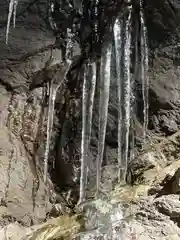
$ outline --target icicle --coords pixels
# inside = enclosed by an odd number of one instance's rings
[[[88,101],[87,116],[86,114],[88,122],[87,123],[87,152],[89,148],[90,149],[91,132],[92,130],[92,116],[93,112],[94,100],[96,84],[96,62],[93,62],[88,64],[88,84],[89,82],[88,91]],[[87,180],[86,178],[86,182],[87,184]]]
[[[96,64],[94,61],[93,63],[89,63],[86,67],[84,71],[83,93],[82,100],[82,131],[81,152],[81,167],[80,188],[80,193],[79,204],[83,203],[85,200],[86,188],[87,184],[88,170],[88,151],[90,147],[91,132],[92,124],[92,116],[94,101],[95,90],[96,84]]]
[[[91,90],[90,99],[90,117],[91,115],[90,119],[92,122],[92,114],[94,102],[95,91],[96,85],[96,77],[97,79],[96,74],[96,64],[94,61],[91,65],[92,70],[91,68],[92,74],[91,72],[92,76]],[[92,126],[92,123],[91,124]],[[90,127],[91,129],[91,126]],[[90,132],[91,134],[91,131]]]
[[[136,29],[135,44],[135,62],[134,66],[135,64],[134,75],[134,81],[138,79],[139,79],[139,49],[138,45],[139,33],[139,21],[137,21],[136,25]]]
[[[140,2],[140,14],[141,32],[140,30],[141,44],[140,50],[141,58],[141,74],[142,88],[143,102],[144,104],[143,108],[144,120],[143,126],[144,124],[144,141],[146,141],[146,137],[148,125],[148,106],[149,108],[148,100],[149,88],[148,69],[148,49],[146,36],[147,36],[146,26],[145,26],[143,9],[142,4],[142,0]]]
[[[14,5],[14,0],[10,0],[9,5],[8,19],[7,23],[6,38],[6,45],[8,42],[8,38],[10,26],[11,18],[13,13]]]
[[[53,125],[54,110],[56,95],[58,90],[61,86],[69,70],[71,63],[71,61],[68,61],[66,65],[65,67],[64,65],[65,72],[63,69],[62,72],[58,72],[56,74],[52,80],[48,87],[49,93],[48,113],[47,130],[46,146],[45,150],[44,161],[44,181],[45,185],[47,182],[48,164],[48,158],[49,154],[50,142]],[[62,77],[61,78],[61,79],[58,78]],[[61,71],[61,69],[59,70]],[[60,81],[57,81],[58,80]]]
[[[137,109],[136,101],[136,91],[134,91],[136,86],[135,83],[136,80],[139,79],[139,48],[138,44],[139,34],[139,18],[136,23],[135,30],[134,28],[135,34],[135,41],[134,48],[135,46],[134,52],[135,56],[134,69],[134,75],[133,80],[131,85],[131,89],[133,89],[131,96],[131,141],[130,146],[131,144],[130,157],[130,162],[134,159],[135,153],[134,154],[135,140],[135,125],[134,127],[135,122],[136,121],[134,121]]]
[[[130,69],[130,65],[131,45],[131,17],[132,9],[133,8],[129,7],[128,17],[126,21],[125,28],[125,36],[124,55],[124,96],[125,116],[124,122],[125,128],[125,156],[123,166],[123,181],[125,182],[126,173],[127,169],[128,156],[129,148],[129,140],[130,120],[130,112],[131,108],[130,104],[131,92],[131,83],[130,78],[131,80]]]
[[[13,14],[13,25],[15,29],[16,19],[16,14],[17,10],[18,0],[10,0],[9,5],[8,19],[7,22],[6,38],[6,45],[8,42],[8,38],[10,26],[11,18]]]
[[[14,6],[13,19],[13,25],[15,29],[16,23],[16,14],[17,10],[18,0],[14,0]]]
[[[122,103],[121,98],[121,90],[122,84],[121,67],[122,47],[122,28],[120,20],[117,18],[114,25],[114,35],[115,47],[116,63],[117,81],[118,100],[118,166],[119,173],[118,171],[118,182],[120,182],[121,178],[122,156],[121,148],[122,146],[121,138],[122,136],[122,114],[121,107]]]
[[[54,108],[55,100],[56,96],[56,92],[52,84],[50,84],[49,89],[49,96],[48,111],[48,115],[47,128],[46,145],[45,153],[44,158],[44,182],[46,185],[47,181],[48,165],[48,159],[49,153],[50,141],[52,130],[53,124]]]
[[[80,193],[79,204],[83,203],[85,200],[85,196],[87,172],[87,159],[86,146],[85,141],[86,143],[86,132],[87,120],[86,116],[87,98],[88,91],[87,88],[87,71],[85,67],[84,74],[83,90],[82,97],[82,132],[81,149],[81,169],[80,186]]]
[[[109,96],[110,86],[110,82],[111,64],[112,44],[108,44],[110,45],[105,49],[105,53],[102,54],[101,60],[100,79],[100,95],[99,114],[99,123],[98,142],[98,146],[97,165],[97,174],[96,191],[97,196],[99,195],[100,187],[101,173],[101,169],[103,158],[105,140],[108,111]]]

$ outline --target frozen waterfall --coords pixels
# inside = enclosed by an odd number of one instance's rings
[[[110,88],[111,72],[112,44],[114,44],[115,51],[116,71],[117,96],[118,110],[118,129],[117,133],[118,151],[117,155],[118,163],[118,183],[125,184],[128,161],[134,157],[134,153],[132,148],[134,148],[134,130],[130,138],[131,122],[135,116],[134,107],[136,100],[134,93],[135,79],[141,80],[142,85],[143,105],[143,110],[144,120],[143,125],[145,139],[148,122],[148,79],[147,75],[148,67],[148,57],[147,36],[143,11],[141,2],[139,20],[140,26],[140,33],[139,35],[138,28],[135,34],[137,38],[134,42],[135,56],[134,64],[133,64],[131,50],[132,46],[132,36],[133,6],[131,5],[127,6],[126,14],[117,17],[113,26],[113,36],[114,42],[104,43],[101,51],[100,70],[100,79],[99,85],[93,85],[94,87],[93,91],[95,91],[95,87],[99,86],[98,92],[100,92],[99,105],[99,119],[98,142],[98,152],[96,158],[96,179],[97,177],[96,186],[96,193],[99,197],[100,189],[101,175],[104,152],[105,141],[108,111]],[[82,140],[81,176],[80,185],[80,198],[83,202],[85,199],[85,190],[87,185],[88,153],[90,149],[89,137],[89,132],[87,127],[88,123],[91,130],[92,122],[92,112],[87,113],[88,106],[91,105],[88,95],[91,95],[91,91],[88,87],[87,82],[87,67],[85,71],[83,90],[83,117]],[[140,47],[137,45],[140,39]],[[133,72],[131,69],[133,65]]]
[[[96,87],[101,86],[97,91],[99,93],[99,106],[98,150],[96,158],[96,192],[99,196],[101,177],[102,165],[104,153],[109,101],[110,92],[111,70],[111,63],[113,52],[113,43],[115,48],[116,74],[118,113],[117,140],[118,146],[117,161],[118,159],[118,183],[125,183],[127,165],[130,158],[130,137],[131,123],[132,109],[133,99],[132,85],[133,71],[137,79],[141,81],[142,88],[143,108],[143,136],[145,141],[146,139],[148,124],[148,97],[149,90],[148,67],[148,55],[147,32],[145,21],[143,5],[143,1],[139,0],[138,24],[139,28],[135,42],[135,64],[132,63],[131,53],[132,43],[132,32],[133,12],[134,10],[130,0],[125,7],[125,11],[120,13],[108,30],[112,40],[108,42],[105,38],[101,41],[100,29],[99,17],[101,13],[100,4],[100,0],[95,0],[86,5],[87,9],[89,7],[88,11],[83,11],[89,14],[90,20],[92,20],[92,56],[84,60],[84,68],[82,102],[82,131],[81,154],[80,196],[79,200],[80,204],[86,200],[86,189],[88,181],[88,170],[89,162],[88,154],[90,150],[90,145],[93,115],[93,110]],[[49,84],[49,101],[47,121],[47,139],[44,158],[44,182],[47,183],[48,159],[53,124],[54,108],[57,91],[61,86],[71,65],[73,54],[73,47],[74,33],[69,25],[66,29],[66,48],[65,59],[66,71],[60,69]],[[15,28],[16,12],[18,0],[9,0],[9,7],[6,34],[6,43],[8,43],[9,30],[12,17]],[[100,64],[100,69],[98,69],[98,62],[99,56],[97,57],[98,46],[102,49],[98,53],[101,53]],[[96,78],[98,70],[100,73],[100,78]],[[82,3],[82,8],[86,7]],[[113,28],[113,32],[109,29]],[[95,83],[99,80],[99,84]],[[95,44],[100,42],[101,44]]]

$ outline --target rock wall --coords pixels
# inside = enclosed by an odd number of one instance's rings
[[[0,220],[2,227],[9,222],[17,221],[23,225],[30,225],[44,220],[46,216],[44,193],[44,187],[42,181],[42,176],[44,149],[46,133],[46,118],[44,124],[39,128],[43,109],[46,111],[47,102],[42,103],[43,91],[41,87],[30,91],[29,88],[38,72],[44,73],[44,68],[52,52],[57,61],[62,60],[62,53],[52,30],[47,20],[46,1],[42,1],[32,4],[24,0],[18,3],[16,28],[10,28],[8,45],[5,44],[5,36],[8,6],[6,1],[2,0],[0,4],[0,46],[1,50],[0,63],[0,159],[1,166],[0,173],[0,197],[1,201]],[[172,134],[178,132],[180,124],[180,113],[179,106],[180,98],[179,33],[180,4],[176,1],[160,1],[156,2],[149,0],[145,2],[145,12],[147,20],[150,62],[149,128],[148,135],[151,142],[143,148],[148,150],[151,143],[157,142]],[[90,51],[85,46],[91,31],[84,35],[80,47],[78,40],[75,49],[73,68],[68,75],[68,81],[57,98],[50,158],[50,165],[49,178],[54,184],[54,188],[60,193],[69,193],[72,206],[76,203],[78,196],[78,189],[81,123],[81,82],[80,74],[85,50]],[[134,161],[129,164],[128,183],[134,184],[146,178],[145,184],[150,184],[144,173],[155,176],[157,175],[151,170],[159,166],[166,169],[170,163],[175,172],[180,166],[172,163],[179,160],[178,149],[172,145],[167,149],[162,148],[165,153],[165,165],[162,165],[162,159],[150,157],[141,158],[139,154],[139,149],[142,145],[142,106],[141,83],[137,81],[138,92],[137,101],[138,110],[136,116],[136,123],[135,127],[137,156]],[[115,96],[116,87],[113,80],[115,73],[113,73],[112,78],[108,121],[104,159],[104,187],[108,193],[116,179],[117,129],[117,108]],[[95,155],[97,151],[97,138],[98,120],[96,113],[93,120],[93,126],[90,157],[92,176],[95,170]],[[159,201],[165,198],[170,198],[172,194],[175,203],[177,199],[177,191],[168,191],[164,184],[159,188],[161,184],[157,183],[150,192],[150,196],[161,193]],[[147,198],[143,204],[150,204],[151,197]],[[35,150],[39,152],[35,160],[33,156]],[[84,29],[90,25],[88,21],[84,24]],[[112,6],[116,7],[122,1],[118,1]],[[107,10],[113,13],[113,7]],[[52,207],[48,201],[48,210]],[[39,77],[47,77],[40,73]],[[158,198],[152,204],[156,205]],[[77,11],[79,2],[75,6]],[[34,198],[37,198],[33,207]],[[107,3],[103,1],[103,7]],[[107,182],[110,176],[111,182]],[[102,14],[102,19],[106,16]],[[55,202],[59,202],[58,197]]]
[[[38,167],[33,161],[32,157],[35,144],[37,139],[37,135],[41,110],[41,103],[42,89],[36,90],[30,93],[29,88],[33,74],[43,68],[50,55],[50,47],[54,42],[54,38],[51,32],[47,30],[46,24],[38,12],[40,11],[36,5],[30,6],[28,1],[21,2],[18,7],[16,29],[10,28],[9,41],[7,45],[5,43],[5,36],[8,6],[6,1],[1,1],[0,6],[0,13],[1,17],[0,28],[0,32],[1,36],[0,41],[1,50],[0,65],[0,87],[1,91],[0,98],[0,133],[1,139],[0,144],[1,154],[0,158],[1,166],[0,174],[1,178],[0,195],[2,209],[0,218],[3,225],[9,221],[17,221],[24,225],[30,225],[33,223],[41,222],[46,216],[45,206],[47,201],[44,198],[44,187],[41,181],[36,199],[35,207],[33,204],[36,192],[36,177]],[[43,157],[44,146],[42,145],[44,140],[42,137],[37,143],[41,145],[41,157]],[[60,55],[59,50],[53,50],[59,59]],[[39,164],[43,160],[39,158]]]

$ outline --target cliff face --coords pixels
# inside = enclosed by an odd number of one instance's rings
[[[54,37],[53,27],[47,22],[48,16],[46,1],[35,2],[20,1],[17,11],[16,28],[10,28],[9,44],[5,45],[5,36],[8,6],[6,1],[2,0],[0,4],[0,46],[1,50],[0,63],[0,149],[1,176],[0,191],[2,214],[0,212],[0,221],[3,226],[12,221],[17,221],[26,225],[42,221],[46,216],[45,208],[44,189],[42,178],[44,150],[46,135],[46,121],[43,117],[47,110],[47,101],[42,102],[43,91],[41,87],[29,90],[33,83],[48,77],[44,67],[51,54],[51,48],[58,62],[63,58],[63,48],[66,36],[60,36],[58,31]],[[149,127],[148,135],[151,142],[157,142],[157,136],[166,137],[179,131],[180,123],[180,59],[179,36],[180,5],[178,1],[160,1],[146,0],[144,4],[145,14],[147,20],[148,38],[150,49],[150,68],[149,75],[150,79],[149,100]],[[56,102],[54,117],[54,123],[49,162],[49,183],[51,194],[55,190],[60,193],[70,193],[69,204],[74,205],[77,201],[78,193],[79,165],[81,133],[81,67],[86,54],[91,55],[91,33],[89,16],[85,14],[84,25],[80,35],[77,34],[77,40],[75,48],[73,68],[69,73],[67,82],[58,96]],[[109,192],[106,182],[110,174],[112,181],[116,181],[116,168],[115,170],[117,147],[117,106],[115,96],[116,87],[112,76],[108,121],[104,159],[104,170],[105,186]],[[61,10],[72,13],[62,15],[58,12],[53,16],[58,25],[65,28],[76,20],[76,27],[78,32],[79,1],[74,1],[74,9],[69,7],[68,3],[63,3]],[[143,119],[142,112],[143,103],[140,89],[137,95],[137,109],[135,130],[136,134],[136,154],[138,154],[143,141],[142,123]],[[124,1],[115,1],[107,5],[107,1],[102,1],[102,10],[101,19],[105,30],[104,18],[109,24],[117,13],[123,9]],[[97,143],[98,119],[95,114],[93,123],[91,151],[90,155],[92,174],[95,170],[95,155],[97,151]],[[130,178],[129,183],[134,183],[138,178],[140,174],[135,171],[139,168],[144,171],[147,164],[137,157],[134,162],[129,164]],[[172,161],[169,160],[171,156],[165,156],[168,160],[163,167],[178,160],[177,151],[172,146],[169,151],[177,155]],[[141,89],[140,82],[137,81],[137,86]],[[59,202],[60,194],[54,202]],[[33,200],[36,196],[35,206],[33,207]],[[48,212],[52,204],[48,203]],[[40,183],[39,190],[37,185],[38,181]],[[152,163],[147,162],[151,168]],[[57,17],[62,16],[61,20]]]

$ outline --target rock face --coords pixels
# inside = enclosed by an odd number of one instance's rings
[[[50,202],[45,199],[45,187],[43,183],[43,163],[46,135],[46,123],[47,99],[43,100],[43,92],[42,88],[34,89],[30,90],[32,84],[34,79],[41,82],[47,78],[43,71],[52,54],[54,58],[54,63],[62,61],[62,52],[55,45],[56,40],[50,27],[44,19],[48,19],[46,8],[47,1],[42,1],[40,5],[28,3],[30,1],[21,1],[17,10],[16,29],[10,28],[9,39],[7,46],[5,43],[5,36],[7,17],[7,5],[6,1],[1,1],[0,6],[0,13],[1,17],[0,24],[0,30],[1,36],[0,43],[1,47],[0,68],[0,130],[1,136],[0,151],[0,157],[1,167],[0,174],[1,178],[0,195],[1,203],[3,211],[0,217],[3,225],[9,222],[17,221],[24,225],[29,225],[43,221],[46,217],[47,212],[51,206]],[[64,184],[71,178],[67,178],[64,169],[69,167],[69,175],[71,175],[70,169],[73,166],[62,161],[61,165],[56,166],[58,170],[53,175],[52,180],[59,178],[59,174],[64,174],[65,178],[58,179],[59,182]],[[55,143],[59,129],[59,119],[54,116],[54,129],[50,151],[53,152],[50,161],[52,166],[57,153],[54,153]],[[63,106],[59,105],[60,101],[66,101],[66,94],[64,100],[60,99],[57,103],[58,108],[56,113],[58,115],[65,105],[69,105],[69,98]],[[49,177],[48,189],[51,184],[50,196],[53,196],[54,188]],[[78,52],[78,48],[76,48],[75,57]],[[71,137],[66,134],[65,139]],[[60,166],[64,166],[63,170]]]
[[[42,82],[49,78],[45,73],[46,64],[52,53],[57,63],[63,59],[64,44],[67,36],[55,30],[56,38],[53,34],[54,27],[47,23],[48,16],[46,1],[36,2],[22,1],[18,4],[16,27],[10,29],[8,46],[5,42],[5,35],[7,16],[7,1],[2,0],[0,4],[0,45],[1,49],[0,64],[0,196],[1,203],[0,210],[0,223],[2,227],[12,221],[26,226],[43,221],[46,217],[46,213],[50,210],[51,203],[44,198],[43,169],[44,148],[46,136],[46,119],[41,118],[47,110],[47,101],[42,102],[43,91],[42,87],[30,91],[30,87],[35,80]],[[149,128],[148,135],[151,142],[143,146],[144,152],[140,152],[139,148],[143,145],[142,118],[143,101],[140,89],[137,95],[137,106],[135,132],[136,156],[134,160],[129,163],[127,181],[134,186],[140,184],[147,187],[141,189],[141,198],[134,208],[136,219],[132,224],[139,239],[169,239],[180,239],[179,224],[179,195],[179,137],[178,132],[180,125],[180,78],[179,39],[180,5],[178,1],[160,1],[146,0],[144,5],[147,22],[150,51],[150,67],[149,76],[150,80],[149,101]],[[81,138],[81,80],[80,75],[82,63],[86,54],[91,54],[91,20],[87,17],[80,35],[77,34],[73,66],[68,76],[68,80],[59,94],[55,106],[53,133],[49,161],[49,184],[51,193],[56,190],[60,193],[53,202],[62,202],[62,193],[73,206],[77,201],[78,193],[80,144]],[[112,76],[108,121],[104,159],[104,189],[107,194],[117,180],[117,107],[115,95],[116,86],[113,80],[115,72]],[[79,20],[81,12],[79,1],[74,1],[74,10],[68,1],[60,1],[61,14],[57,11],[53,17],[58,17],[58,26],[66,28],[70,24],[75,24],[75,30],[79,31]],[[98,119],[96,114],[94,114],[90,158],[92,174],[92,184],[90,188],[91,194],[94,185],[95,157],[97,150],[97,139]],[[101,1],[103,11],[101,15],[102,20],[109,16],[107,21],[111,21],[113,15],[119,12],[124,1],[110,2],[107,8],[107,1]],[[119,198],[131,197],[128,191],[120,194]],[[137,87],[141,88],[141,83],[137,80]],[[96,98],[95,111],[98,105],[98,101]],[[171,139],[165,138],[174,134]],[[49,205],[45,212],[45,204]]]
[[[20,94],[16,94],[7,92],[2,85],[1,90],[1,98],[0,96],[1,112],[0,145],[1,153],[0,157],[1,167],[0,173],[1,179],[0,193],[1,203],[3,207],[3,211],[0,218],[2,223],[8,222],[8,219],[13,219],[29,226],[33,222],[37,222],[42,221],[45,217],[46,212],[44,210],[45,203],[44,196],[44,189],[42,183],[40,183],[38,195],[36,197],[35,180],[37,176],[36,164],[34,164],[31,155],[33,152],[33,143],[36,139],[38,127],[38,122],[40,111],[40,105],[36,103],[34,104],[30,104],[26,102],[27,97]],[[36,204],[32,203],[36,200]]]
[[[23,11],[17,19],[17,29],[10,29],[9,42],[6,46],[4,33],[6,28],[7,12],[6,14],[7,4],[4,0],[0,2],[1,27],[1,36],[0,43],[1,47],[0,68],[0,123],[0,146],[1,152],[0,157],[1,167],[0,174],[1,178],[0,195],[2,210],[0,216],[2,225],[13,221],[17,221],[24,225],[29,225],[43,221],[46,216],[45,206],[46,202],[44,198],[44,187],[42,181],[39,182],[39,190],[36,197],[36,184],[37,170],[39,166],[35,166],[42,161],[39,156],[39,160],[34,163],[32,157],[34,149],[34,142],[40,143],[43,150],[43,139],[37,139],[38,128],[40,119],[41,107],[41,99],[42,91],[38,90],[33,92],[29,91],[30,80],[33,74],[42,69],[50,54],[49,46],[55,41],[50,31],[47,31],[46,25],[41,19],[40,15],[38,15],[36,6],[32,6],[32,10],[31,14],[24,14],[24,10],[30,5],[26,0],[19,7],[18,13]],[[56,51],[58,56],[59,58],[59,51]]]

